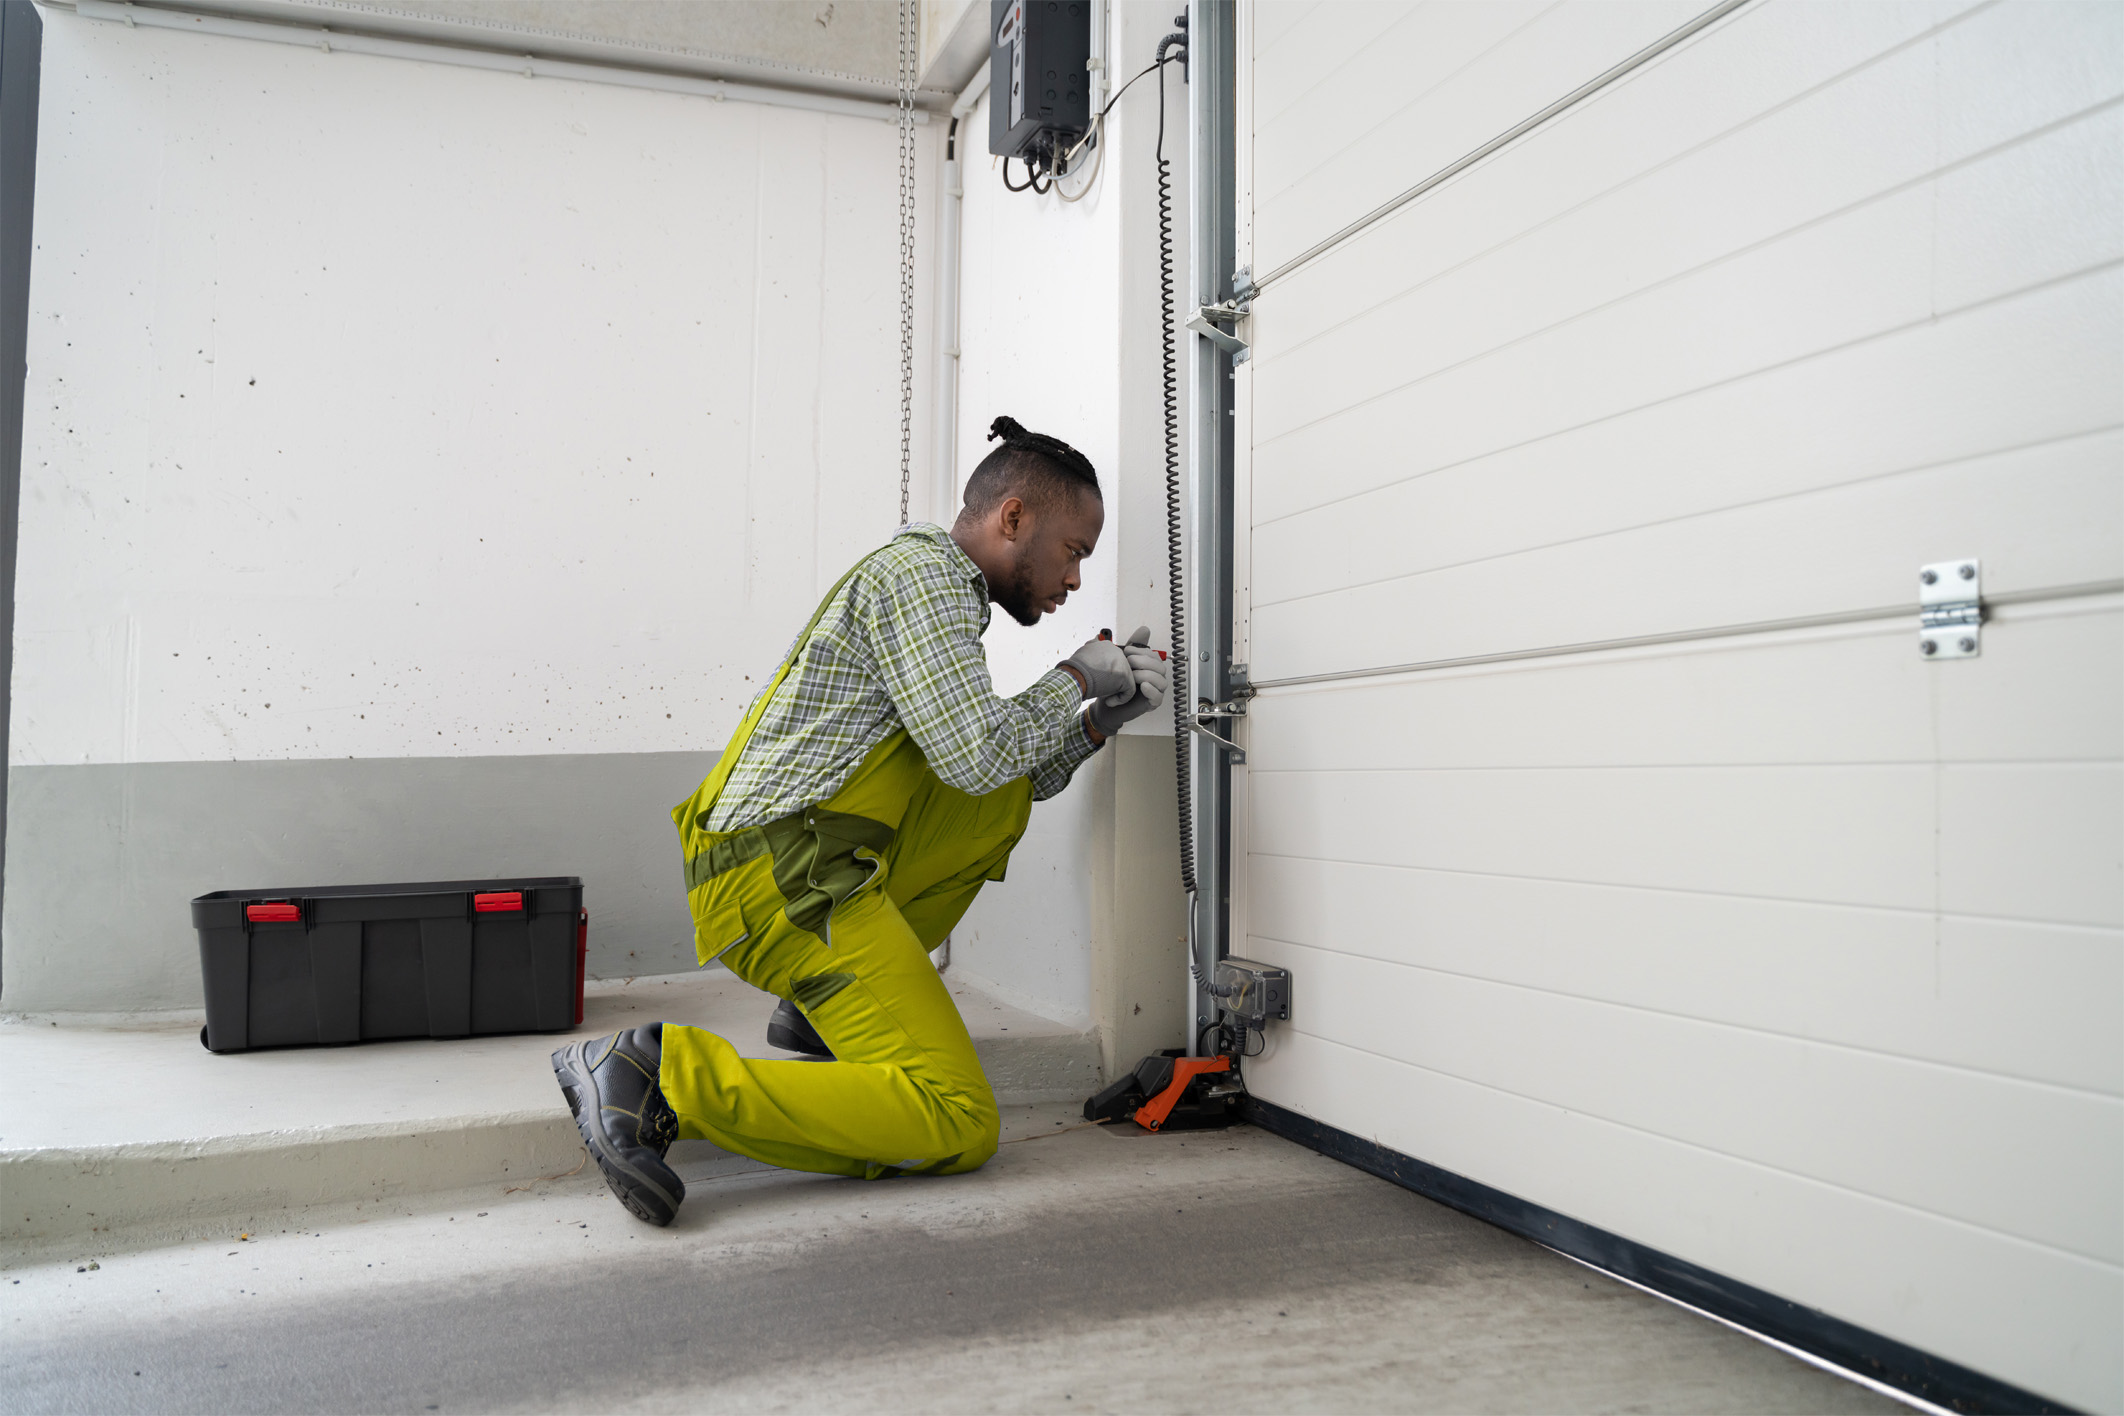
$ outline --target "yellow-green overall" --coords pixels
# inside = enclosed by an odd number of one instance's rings
[[[739,727],[709,777],[672,815],[680,831],[699,961],[720,959],[739,978],[798,1005],[834,1054],[835,1061],[747,1060],[715,1033],[667,1022],[663,1029],[662,1091],[680,1120],[680,1138],[700,1138],[779,1167],[872,1178],[908,1173],[950,1174],[976,1169],[995,1153],[998,1128],[997,1106],[962,1019],[929,958],[988,880],[998,880],[1027,823],[1034,787],[1024,776],[982,797],[942,783],[903,728],[872,748],[848,783],[824,803],[762,825],[725,833],[705,830],[709,812],[756,725],[839,589],[837,584]]]

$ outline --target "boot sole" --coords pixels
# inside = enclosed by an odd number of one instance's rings
[[[596,1105],[597,1093],[590,1072],[585,1043],[576,1043],[552,1053],[552,1067],[585,1145],[613,1193],[631,1214],[659,1228],[670,1225],[684,1194],[683,1184],[674,1178],[676,1194],[618,1154],[592,1115],[586,1115],[586,1105]]]

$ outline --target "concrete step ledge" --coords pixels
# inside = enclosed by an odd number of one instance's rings
[[[0,1152],[0,1191],[7,1209],[0,1227],[0,1246],[26,1254],[60,1248],[135,1248],[236,1231],[265,1216],[319,1204],[381,1202],[493,1182],[522,1183],[573,1169],[585,1153],[568,1114],[517,1113],[448,1119],[414,1126],[384,1123],[176,1141]]]
[[[25,1257],[59,1251],[112,1252],[264,1227],[267,1218],[315,1205],[377,1204],[401,1212],[424,1195],[533,1182],[576,1169],[584,1150],[551,1076],[547,1054],[566,1040],[657,1019],[689,1022],[729,1036],[747,1056],[785,1056],[764,1046],[764,1023],[773,1000],[719,970],[604,987],[587,1001],[585,1025],[569,1033],[212,1056],[198,1046],[198,1015],[161,1015],[142,1021],[13,1017],[0,1024],[0,1053],[22,1084],[0,1117],[0,1251]],[[993,1000],[968,983],[951,984],[1001,1104],[1080,1100],[1100,1085],[1098,1038]],[[714,1174],[755,1165],[702,1142],[685,1142],[673,1157],[682,1174]]]

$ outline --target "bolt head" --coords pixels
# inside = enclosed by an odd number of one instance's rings
[[[1930,639],[1921,640],[1921,652],[1925,655],[1929,656],[1937,653],[1937,646],[1936,642]]]
[[[1965,563],[1958,568],[1958,576],[1965,581],[1973,579],[1976,574],[1975,564]]]
[[[1976,648],[1976,641],[1971,637],[1964,637],[1959,640],[1959,647],[1962,653],[1973,653]]]
[[[1930,569],[1926,569],[1921,572],[1921,582],[1926,585],[1934,584],[1937,580],[1937,573]]]

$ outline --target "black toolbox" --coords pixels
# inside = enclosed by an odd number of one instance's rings
[[[192,919],[199,936],[206,1018],[200,1041],[213,1052],[387,1039],[564,1030],[581,1022],[588,919],[579,877],[540,878],[213,892],[192,900]]]

